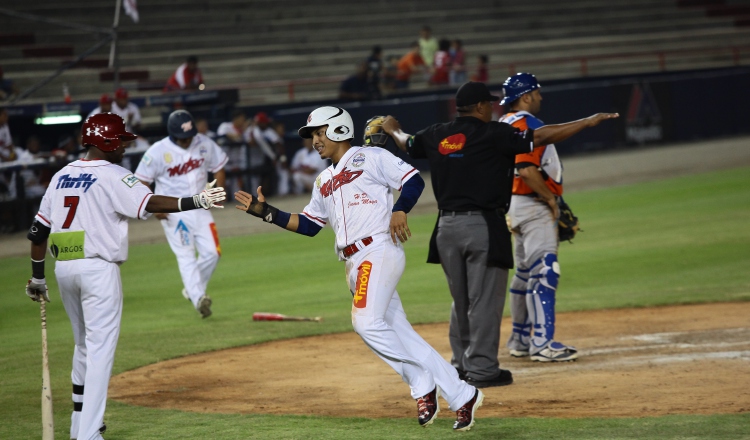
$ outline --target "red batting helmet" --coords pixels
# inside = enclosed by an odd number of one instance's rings
[[[84,147],[89,146],[93,146],[103,151],[108,152],[114,151],[120,147],[123,141],[131,141],[136,139],[136,135],[126,131],[124,120],[118,115],[111,113],[99,113],[88,118],[84,123],[82,127],[82,144]]]

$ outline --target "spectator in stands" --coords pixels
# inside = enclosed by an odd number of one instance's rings
[[[225,168],[227,174],[225,186],[228,193],[233,193],[244,188],[243,182],[245,173],[247,169],[247,147],[246,142],[249,131],[250,124],[243,110],[237,109],[232,114],[232,120],[219,125],[216,132],[217,138],[217,142],[225,151],[229,159]]]
[[[432,66],[434,61],[434,56],[440,47],[438,41],[432,34],[430,26],[424,25],[420,32],[420,36],[418,41],[420,50],[420,54],[426,65]]]
[[[368,82],[368,66],[366,62],[362,62],[357,65],[355,74],[350,76],[341,83],[339,91],[339,99],[346,101],[363,101],[371,99],[371,95],[370,86]]]
[[[254,119],[254,125],[250,128],[248,140],[251,148],[251,168],[264,167],[263,172],[253,182],[251,188],[255,189],[260,185],[271,188],[276,187],[275,195],[285,195],[289,193],[289,177],[287,160],[282,139],[276,131],[270,125],[270,119],[266,113],[258,112]]]
[[[479,55],[478,60],[477,73],[472,76],[471,81],[477,82],[488,83],[488,55]]]
[[[419,70],[427,72],[427,68],[424,61],[419,53],[420,47],[418,42],[413,42],[410,47],[410,51],[401,58],[398,63],[398,70],[396,84],[396,89],[407,89],[409,86],[411,75]]]
[[[432,74],[428,83],[433,86],[443,86],[449,84],[449,76],[451,68],[451,61],[449,52],[451,45],[450,41],[446,39],[441,39],[439,43],[439,50],[435,53],[434,60],[432,67]]]
[[[67,133],[60,136],[57,147],[51,151],[51,155],[55,160],[56,164],[56,168],[61,168],[69,163],[79,159],[85,155],[85,151],[80,149],[74,134]]]
[[[6,108],[0,106],[0,161],[7,162],[16,161],[16,156],[8,123],[9,114]]]
[[[281,122],[275,121],[271,124],[273,129],[280,139],[280,143],[278,143],[276,152],[277,156],[276,169],[278,180],[279,195],[285,195],[291,193],[290,173],[289,169],[290,165],[286,152],[288,151],[286,143],[285,125]]]
[[[380,79],[383,71],[382,50],[381,46],[377,45],[372,48],[372,52],[366,61],[368,70],[368,81],[371,99],[379,99],[382,97]]]
[[[198,60],[196,56],[189,56],[186,61],[186,62],[179,66],[175,72],[168,81],[164,89],[165,92],[180,90],[203,90],[204,86],[204,82],[201,71],[198,67]]]
[[[465,62],[465,53],[463,49],[462,41],[460,39],[456,39],[452,42],[451,51],[450,49],[451,63],[450,78],[449,82],[451,86],[461,85],[467,81],[466,67]]]
[[[118,88],[115,92],[115,97],[114,102],[112,105],[112,112],[122,117],[126,125],[126,131],[137,134],[140,130],[141,118],[139,107],[134,103],[129,101],[128,91],[124,88]]]
[[[312,139],[303,139],[303,147],[296,152],[291,162],[292,179],[294,184],[294,194],[310,193],[314,186],[317,176],[328,166],[328,162],[320,157],[319,153],[313,149]]]
[[[112,105],[113,101],[112,97],[105,93],[106,94],[102,94],[99,100],[99,106],[94,109],[88,114],[87,118],[92,116],[96,114],[103,113],[112,112]]]
[[[0,108],[0,163],[11,165],[17,164],[24,151],[22,148],[15,146],[10,134],[8,123],[8,113],[6,108]],[[15,200],[17,196],[17,176],[16,171],[12,171],[0,170],[0,200],[5,201]],[[5,232],[16,230],[11,209],[10,211],[3,210],[2,222],[2,227]]]
[[[0,101],[7,100],[13,98],[19,94],[19,90],[16,84],[12,80],[4,78],[4,72],[2,66],[0,66]]]
[[[39,168],[33,169],[29,168],[25,168],[20,171],[25,190],[25,199],[41,199],[45,192],[51,176],[47,167],[43,169]],[[18,162],[25,165],[29,165],[42,162],[45,162],[45,155],[41,150],[41,142],[37,136],[32,135],[27,138],[24,151],[19,152]]]
[[[213,140],[217,139],[217,133],[210,130],[209,125],[207,119],[203,118],[195,118],[196,127],[197,131]]]
[[[400,57],[394,55],[390,55],[387,60],[383,73],[382,89],[387,92],[391,92],[396,89],[396,84],[398,73],[398,65]]]

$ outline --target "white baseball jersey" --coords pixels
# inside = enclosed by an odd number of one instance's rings
[[[379,148],[351,147],[344,155],[336,166],[331,165],[318,176],[311,200],[301,214],[322,227],[329,221],[336,234],[336,248],[340,250],[353,243],[366,237],[389,232],[393,205],[393,189],[400,190],[404,182],[418,172],[415,168],[386,150]]]
[[[205,135],[197,134],[187,149],[182,148],[171,141],[168,136],[152,145],[143,156],[135,172],[135,176],[139,179],[150,184],[156,181],[156,194],[177,197],[189,197],[202,191],[205,187],[208,171],[215,173],[224,167],[228,159],[224,151],[213,141]]]
[[[128,252],[128,218],[146,219],[150,214],[144,209],[153,193],[125,168],[104,160],[78,160],[69,164],[55,174],[42,200],[36,219],[51,229],[49,241],[51,252],[59,261],[97,257],[110,262],[119,263],[127,260]]]
[[[132,126],[141,124],[141,116],[140,111],[137,105],[129,101],[126,106],[122,108],[116,103],[118,102],[113,102],[111,112],[118,115],[122,117],[125,122],[127,131],[131,132],[133,131]]]

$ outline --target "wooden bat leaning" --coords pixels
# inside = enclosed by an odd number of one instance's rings
[[[43,297],[40,301],[41,319],[42,341],[43,374],[42,381],[42,393],[41,400],[42,408],[43,440],[54,440],[54,425],[52,399],[50,380],[49,362],[48,353],[46,325],[46,306]]]
[[[257,312],[253,314],[253,320],[256,321],[308,321],[321,322],[323,317],[309,317],[289,316],[277,313],[271,313]]]

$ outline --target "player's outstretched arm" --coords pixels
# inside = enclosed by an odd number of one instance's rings
[[[262,187],[259,186],[257,190],[258,195],[256,199],[250,194],[243,191],[239,191],[234,194],[235,200],[240,203],[236,208],[261,219],[268,223],[272,223],[290,231],[309,236],[314,236],[323,228],[304,217],[297,214],[284,212],[266,202],[265,198],[262,192]]]
[[[217,187],[213,188],[206,188],[200,193],[191,197],[179,198],[155,195],[150,198],[146,207],[146,211],[153,213],[171,213],[192,210],[201,208],[207,210],[213,208],[224,208],[219,203],[226,200],[226,193],[223,187]]]
[[[534,131],[534,142],[535,146],[542,146],[563,141],[576,134],[586,128],[591,128],[608,119],[614,119],[619,117],[619,113],[598,113],[586,118],[579,120],[561,124],[546,125]]]

